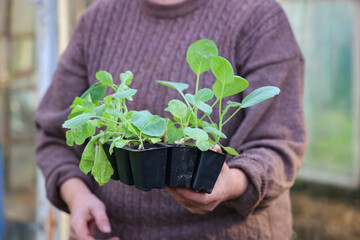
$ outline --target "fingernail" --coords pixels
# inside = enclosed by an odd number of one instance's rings
[[[110,233],[111,231],[111,227],[109,225],[105,225],[104,227],[103,225],[103,231],[107,233]]]

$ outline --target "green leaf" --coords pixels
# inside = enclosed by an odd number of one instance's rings
[[[154,144],[162,141],[160,138],[149,138],[150,142]]]
[[[129,86],[131,84],[133,77],[133,73],[130,71],[126,71],[125,73],[121,73],[120,75],[120,79],[122,83],[123,83],[127,86]]]
[[[213,85],[213,89],[216,97],[219,99],[223,98],[237,94],[241,92],[247,88],[249,84],[245,79],[238,76],[235,76],[233,80],[233,81],[226,82],[225,84],[222,82],[218,80],[217,79]]]
[[[85,174],[88,174],[91,170],[92,169],[95,155],[95,149],[94,145],[92,141],[90,141],[86,146],[82,154],[82,155],[79,166],[80,170]]]
[[[212,112],[212,107],[209,105],[203,102],[197,102],[196,107],[202,111],[206,113],[211,114]]]
[[[208,140],[208,135],[204,130],[197,128],[193,128],[187,127],[184,129],[184,133],[189,137],[192,139],[201,141],[205,141]]]
[[[166,130],[166,121],[165,119],[160,117],[161,116],[153,115],[149,120],[148,124],[144,127],[143,132],[145,134],[151,136],[159,136],[163,135]]]
[[[98,71],[96,74],[96,79],[100,82],[107,86],[113,86],[113,80],[112,76],[109,72],[105,71]]]
[[[265,86],[267,87],[262,87],[255,90],[248,95],[242,100],[241,105],[242,108],[246,108],[252,106],[277,95],[280,93],[280,89],[276,87],[270,86]]]
[[[195,105],[196,103],[195,98],[196,97],[192,94],[187,93],[186,95],[185,93],[185,97],[186,99],[190,104]]]
[[[97,107],[96,107],[94,111],[96,112],[94,113],[98,116],[101,116],[105,110],[106,105],[105,107],[105,105],[101,105]]]
[[[232,101],[227,101],[227,105],[229,105],[231,107],[241,107],[241,103]]]
[[[218,55],[218,50],[216,45],[213,41],[206,39],[202,39],[192,44],[191,44],[187,51],[186,58],[187,61],[191,69],[198,75],[209,70],[210,68],[210,61],[213,57]]]
[[[230,147],[223,147],[224,150],[230,154],[237,156],[239,156],[238,152],[234,149]]]
[[[175,89],[180,92],[181,92],[189,87],[189,85],[184,83],[175,82],[171,82],[167,81],[158,80],[156,81],[162,85],[170,87]]]
[[[247,89],[249,85],[249,83],[246,79],[239,76],[235,76],[234,79],[236,87],[238,92],[237,93],[241,92]]]
[[[201,151],[205,151],[209,150],[210,146],[210,142],[206,140],[207,141],[203,141],[199,140],[197,142],[196,140],[196,145]]]
[[[72,131],[75,142],[78,145],[82,145],[88,137],[91,137],[93,135],[89,128],[87,124],[85,124],[78,128],[77,128],[70,130]]]
[[[129,141],[127,140],[123,140],[122,137],[118,137],[114,139],[111,144],[109,148],[109,153],[112,154],[113,152],[113,148],[115,147],[119,148],[123,148]]]
[[[89,95],[91,96],[92,101],[96,102],[102,99],[106,93],[106,85],[100,82],[99,81],[98,83],[96,83],[89,88],[82,94],[81,98],[84,99]]]
[[[188,108],[186,104],[179,100],[175,99],[172,99],[168,104],[168,108],[165,109],[168,111],[170,111],[171,114],[176,117],[180,119],[181,122],[185,122],[186,121],[187,111],[188,113]]]
[[[109,108],[104,111],[115,117],[116,118],[123,118],[124,116],[124,115],[120,110],[113,108]]]
[[[206,102],[213,98],[214,94],[214,92],[210,89],[208,88],[204,88],[200,90],[195,94],[195,101],[197,102],[201,101],[202,102]]]
[[[234,72],[232,66],[230,62],[224,58],[219,56],[218,56],[211,58],[211,68],[212,72],[217,79],[219,81],[223,83],[228,83],[233,81],[234,79]]]
[[[132,97],[136,94],[137,90],[135,89],[129,89],[124,91],[123,91],[115,93],[114,95],[113,93],[113,97],[120,98],[126,98],[126,99],[131,101],[133,100]]]
[[[95,151],[95,155],[94,164],[92,168],[92,174],[97,182],[101,186],[107,183],[112,175],[113,175],[114,171],[111,165],[101,144],[96,144]]]
[[[149,123],[150,119],[153,115],[148,111],[147,110],[143,110],[143,111],[134,112],[131,117],[131,121],[134,126],[140,130],[141,130]]]
[[[65,121],[63,125],[62,126],[63,128],[67,128],[72,129],[80,127],[87,122],[90,118],[94,116],[92,113],[84,113],[82,114],[77,116],[71,119]]]
[[[167,133],[168,143],[174,143],[174,142],[179,140],[184,137],[182,132],[181,128],[177,128],[173,122],[169,120],[168,119],[167,126]]]
[[[216,134],[214,135],[218,136],[222,138],[226,138],[225,139],[227,138],[226,135],[217,129],[213,127],[209,126],[208,126],[204,128],[205,131],[209,133]]]
[[[73,134],[71,130],[67,130],[69,131],[66,131],[66,144],[69,146],[73,146],[74,144],[75,139],[74,138]]]

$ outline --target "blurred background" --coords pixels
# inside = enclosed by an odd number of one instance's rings
[[[304,165],[292,190],[292,199],[294,219],[295,239],[304,240],[351,240],[360,239],[360,141],[359,121],[360,117],[360,0],[281,0],[280,2],[287,14],[296,37],[306,59],[305,92],[305,105],[306,119],[309,136],[309,145]],[[65,240],[68,236],[68,216],[59,212],[48,204],[45,196],[41,174],[37,171],[33,155],[35,130],[33,122],[33,118],[37,105],[49,82],[57,61],[67,44],[76,22],[84,11],[95,0],[0,0],[0,204],[0,239],[12,240],[53,239]]]

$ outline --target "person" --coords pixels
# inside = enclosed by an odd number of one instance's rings
[[[292,239],[292,222],[289,190],[303,161],[306,145],[306,135],[302,105],[304,61],[283,10],[276,0],[97,0],[85,13],[78,23],[68,47],[60,59],[51,84],[39,106],[36,116],[37,135],[36,160],[46,179],[47,198],[59,209],[71,213],[71,239],[239,239]],[[242,111],[222,130],[228,138],[222,143],[236,149],[241,155],[236,157],[228,156],[211,194],[194,192],[188,189],[156,189],[145,192],[112,180],[100,187],[90,175],[84,175],[79,169],[78,164],[84,146],[68,147],[65,142],[65,130],[61,126],[70,112],[69,108],[75,96],[79,96],[90,86],[96,82],[95,73],[100,70],[107,70],[115,76],[130,69],[134,74],[131,87],[139,90],[134,101],[128,103],[128,109],[146,110],[168,118],[164,110],[169,100],[177,97],[175,90],[157,84],[155,80],[163,80],[188,83],[193,90],[196,76],[186,63],[186,50],[190,44],[202,38],[212,39],[219,47],[219,54],[231,62],[237,74],[247,79],[251,85],[246,91],[227,100],[239,101],[256,88],[269,85],[280,87],[281,93],[272,99]],[[201,76],[199,88],[211,88],[215,77],[208,71]],[[114,78],[115,83],[119,83],[120,79]]]

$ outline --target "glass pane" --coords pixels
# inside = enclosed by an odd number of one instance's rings
[[[336,1],[284,1],[282,4],[287,14],[305,58],[306,65],[305,78],[305,110],[309,139],[309,144],[307,154],[301,174],[315,178],[326,179],[330,181],[337,177],[340,181],[345,182],[354,175],[355,135],[356,127],[354,117],[353,70],[353,53],[356,12],[356,2]]]

